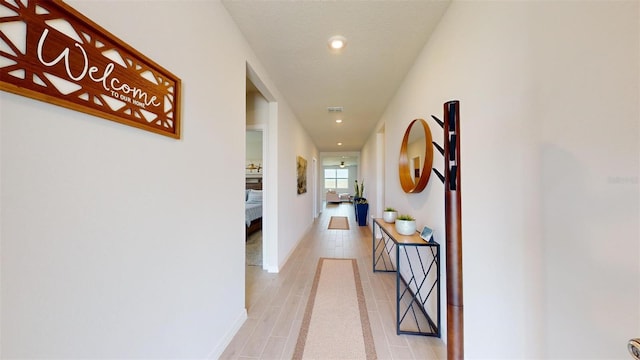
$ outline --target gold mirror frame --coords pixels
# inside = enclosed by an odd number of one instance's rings
[[[401,186],[405,193],[419,193],[425,188],[429,180],[433,163],[433,156],[432,135],[429,127],[427,123],[424,119],[414,119],[410,124],[405,132],[400,151],[399,166],[399,175]],[[421,125],[424,132],[425,142],[424,157],[424,161],[418,181],[414,182],[414,177],[411,173],[407,148],[408,148],[409,137],[411,130],[414,125],[416,126]]]

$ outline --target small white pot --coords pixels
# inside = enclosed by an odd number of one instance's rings
[[[383,220],[387,223],[394,223],[397,217],[398,213],[395,211],[384,211],[383,214]]]
[[[416,232],[416,224],[415,220],[397,220],[396,218],[395,223],[395,227],[397,232],[402,235],[414,235]]]

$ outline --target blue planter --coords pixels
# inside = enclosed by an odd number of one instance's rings
[[[358,197],[354,197],[353,200],[355,216],[356,221],[358,221],[358,217],[357,204],[358,200],[362,198]]]
[[[370,204],[367,203],[363,204],[357,204],[355,205],[356,209],[356,220],[358,221],[358,225],[361,226],[366,226],[367,224],[368,210],[369,205]]]

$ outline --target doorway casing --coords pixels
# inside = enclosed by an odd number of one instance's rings
[[[268,112],[266,124],[247,126],[247,130],[258,130],[263,132],[263,188],[264,192],[263,199],[263,269],[274,273],[279,272],[278,259],[278,246],[277,242],[278,236],[278,215],[277,206],[278,200],[277,141],[277,121],[278,107],[275,98],[247,61],[246,66],[246,78],[251,81],[268,103]]]

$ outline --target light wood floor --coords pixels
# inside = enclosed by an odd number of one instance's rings
[[[408,335],[396,335],[395,324],[395,273],[373,273],[371,257],[372,237],[369,227],[359,227],[355,221],[353,205],[348,202],[337,205],[328,205],[278,275],[268,273],[257,266],[247,266],[246,283],[248,319],[222,355],[221,359],[290,359],[294,350],[319,257],[350,258],[357,258],[378,359],[446,359],[446,347],[439,338]],[[332,215],[349,217],[350,230],[327,230],[329,220]]]

